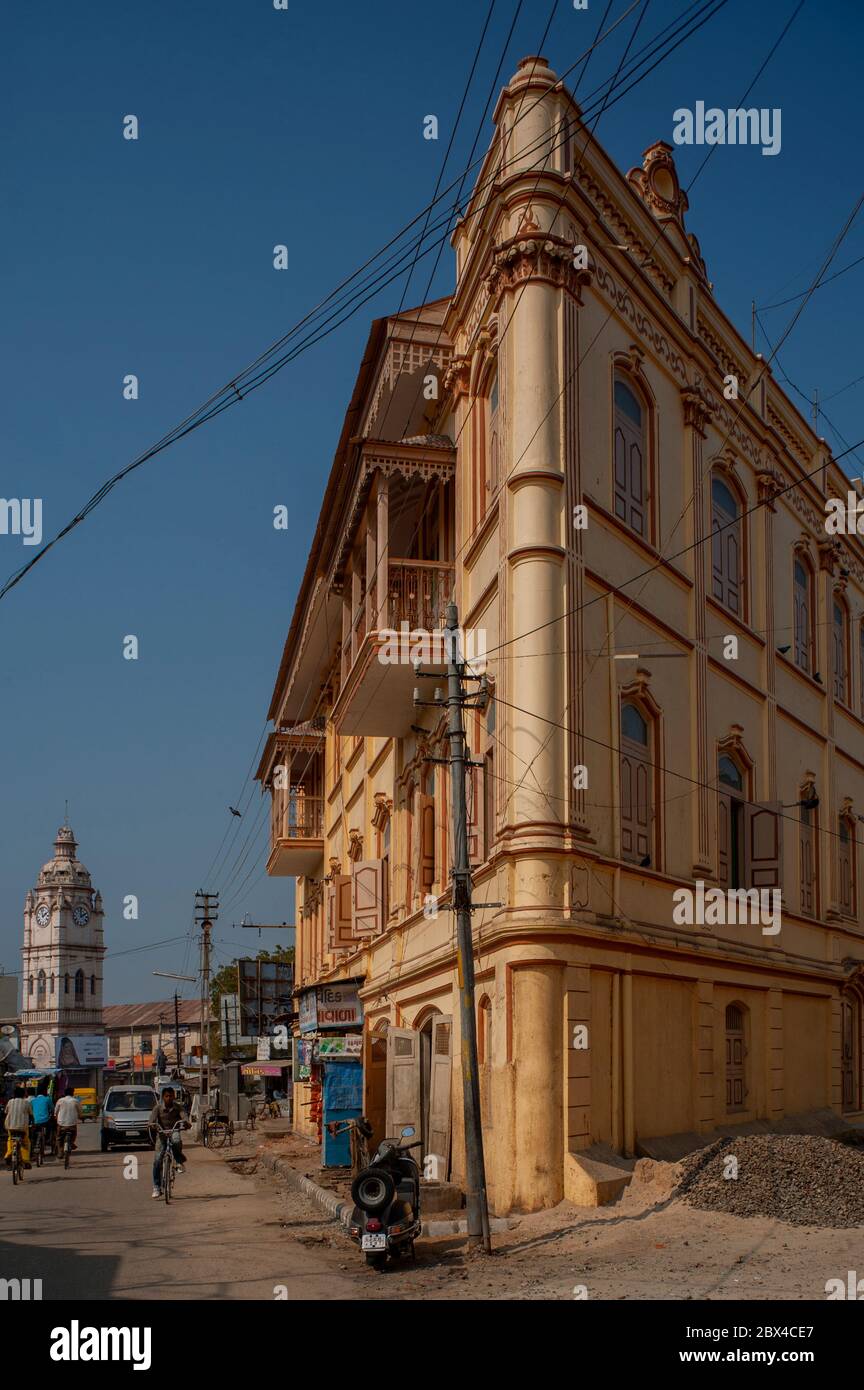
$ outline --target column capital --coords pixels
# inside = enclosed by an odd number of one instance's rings
[[[681,394],[684,410],[684,417],[685,425],[694,428],[700,436],[705,437],[708,424],[714,412],[714,405],[699,383],[681,388]]]
[[[500,243],[494,250],[492,268],[486,279],[486,287],[491,297],[497,301],[503,293],[531,280],[543,282],[566,289],[580,305],[582,286],[590,283],[593,272],[588,269],[577,269],[574,263],[574,245],[563,237],[541,234],[527,236],[522,232]]]

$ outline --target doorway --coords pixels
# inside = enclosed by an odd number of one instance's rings
[[[748,1093],[746,1082],[746,1062],[747,1050],[745,1032],[745,1011],[742,1005],[734,1003],[727,1006],[725,1016],[726,1108],[727,1114],[746,1109],[746,1097]]]

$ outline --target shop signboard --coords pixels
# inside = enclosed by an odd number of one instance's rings
[[[343,1028],[348,1029],[356,1029],[362,1026],[363,1019],[362,1006],[358,997],[357,986],[354,982],[343,984],[337,983],[319,986],[317,990],[317,1021],[319,1029]]]
[[[301,993],[299,1000],[299,1027],[301,1034],[316,1031],[318,1027],[318,1019],[316,990],[314,988]]]
[[[282,1077],[283,1073],[283,1066],[278,1064],[271,1064],[249,1063],[242,1066],[241,1071],[244,1076],[255,1076]]]
[[[315,1045],[315,1054],[320,1061],[336,1060],[354,1060],[362,1055],[362,1034],[355,1034],[336,1037],[318,1039]]]
[[[63,1035],[55,1038],[55,1065],[65,1069],[73,1069],[77,1067],[104,1067],[107,1062],[107,1037],[103,1034],[98,1035]]]

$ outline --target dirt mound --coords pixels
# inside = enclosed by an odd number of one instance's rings
[[[864,1152],[822,1137],[802,1135],[753,1135],[721,1140],[681,1161],[678,1196],[692,1207],[747,1217],[768,1215],[794,1225],[843,1228],[864,1225]]]

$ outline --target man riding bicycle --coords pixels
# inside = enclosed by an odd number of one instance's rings
[[[21,1139],[21,1156],[25,1168],[30,1168],[29,1128],[32,1116],[31,1105],[23,1087],[19,1085],[15,1087],[13,1097],[7,1102],[5,1112],[5,1124],[7,1133],[6,1164],[10,1167],[13,1151],[13,1141],[16,1136]]]
[[[31,1143],[35,1144],[41,1134],[43,1141],[43,1153],[48,1153],[51,1146],[54,1107],[52,1099],[47,1093],[47,1082],[41,1082],[30,1102],[32,1117],[32,1126]]]
[[[166,1141],[166,1131],[172,1131],[170,1138],[178,1173],[182,1173],[185,1160],[183,1152],[180,1131],[191,1127],[181,1106],[177,1103],[174,1088],[166,1087],[162,1093],[162,1099],[154,1108],[150,1115],[149,1124],[157,1133],[152,1174],[153,1186],[152,1197],[157,1200],[161,1195],[161,1178],[162,1158]],[[173,1130],[175,1125],[179,1125],[180,1129]]]
[[[71,1131],[73,1151],[77,1148],[77,1126],[81,1117],[80,1104],[71,1087],[57,1103],[54,1116],[58,1134],[58,1142],[62,1141],[64,1131]]]

